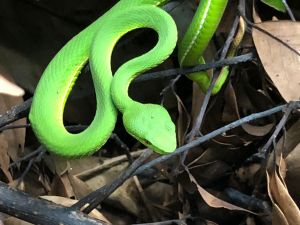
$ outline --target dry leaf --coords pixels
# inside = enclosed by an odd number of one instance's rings
[[[275,147],[275,151],[277,154],[276,158],[281,160],[281,151],[284,159],[284,161],[281,161],[280,168],[281,173],[284,178],[285,171],[286,173],[285,181],[288,188],[290,194],[296,203],[300,201],[299,183],[298,182],[300,178],[300,166],[299,168],[300,162],[300,131],[299,133],[300,125],[300,120],[298,120],[290,127],[280,139],[277,143]],[[272,169],[273,161],[273,155],[268,162],[268,166],[269,170]],[[286,168],[282,166],[286,164]]]
[[[3,131],[0,135],[0,167],[6,176],[9,182],[12,182],[12,178],[9,171],[8,172],[8,168],[10,161],[10,157],[14,161],[18,159],[20,153],[23,149],[25,140],[25,129],[12,129]],[[20,97],[10,96],[8,95],[0,94],[0,115],[6,113],[11,107],[21,103],[24,100]],[[26,119],[22,119],[11,124],[12,125],[22,125],[26,124]],[[0,77],[0,89],[2,88],[1,85],[1,74]],[[7,81],[11,80],[6,74]],[[1,89],[0,92],[1,94]]]
[[[8,217],[8,218],[4,220],[4,225],[32,225],[32,223],[27,222],[17,218],[13,217]],[[1,225],[1,222],[0,224]]]
[[[197,187],[199,193],[202,197],[205,202],[211,207],[218,208],[225,208],[231,210],[236,210],[256,214],[251,211],[237,206],[220,199],[214,196],[208,192],[198,184],[194,177],[193,177],[191,173],[188,172],[191,182],[193,182]]]
[[[41,196],[41,198],[45,199],[54,203],[59,204],[64,206],[69,207],[76,203],[78,201],[76,200],[75,200],[58,196]],[[94,209],[89,213],[89,217],[90,216],[96,219],[101,220],[107,223],[107,224],[111,224],[105,216],[96,209]]]
[[[275,169],[267,171],[268,191],[269,195],[274,207],[273,216],[273,224],[287,224],[289,225],[300,224],[300,212],[296,204],[290,195],[287,188],[283,178],[280,172]],[[281,164],[284,163],[282,158],[279,161],[279,171],[282,171]]]
[[[24,94],[24,90],[0,74],[0,92],[1,94],[5,94],[13,96],[23,96]]]
[[[255,25],[266,31],[278,38],[296,50],[299,54],[297,54],[293,51],[285,46],[281,43],[268,35],[256,29],[253,29],[253,39],[261,61],[266,71],[281,95],[286,101],[299,100],[300,96],[299,90],[300,86],[300,48],[299,35],[300,37],[300,23],[288,21],[278,21],[274,22],[268,21],[270,22],[265,22]]]
[[[56,175],[53,180],[51,186],[51,190],[50,195],[55,195],[64,197],[71,198],[75,196],[74,191],[73,189],[67,173],[60,175]]]
[[[300,144],[298,144],[291,152],[286,158],[287,170],[286,182],[290,193],[293,198],[296,202],[299,202],[300,198],[299,186],[300,172]]]
[[[7,153],[8,147],[8,143],[4,136],[2,135],[0,135],[0,167],[2,171],[8,180],[8,182],[12,182],[13,180],[13,179],[9,171],[9,167],[10,159]]]
[[[69,173],[68,172],[68,177],[70,182],[72,186],[72,188],[77,199],[80,199],[84,197],[91,192],[91,190],[85,182],[84,182],[80,179],[73,175]]]

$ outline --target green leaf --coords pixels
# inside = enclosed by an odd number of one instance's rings
[[[260,0],[264,3],[282,12],[286,12],[286,10],[285,6],[282,1],[283,0]]]

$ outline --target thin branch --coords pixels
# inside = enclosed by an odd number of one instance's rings
[[[99,173],[100,171],[108,169],[123,162],[128,161],[128,156],[126,155],[121,155],[119,156],[105,160],[103,163],[92,168],[87,170],[85,170],[75,175],[78,178],[83,180],[87,177],[91,176],[91,174]],[[135,151],[130,153],[132,159],[138,158],[144,151],[145,150],[138,150],[140,151]]]
[[[211,69],[219,68],[225,66],[234,65],[255,60],[256,58],[253,53],[249,53],[245,54],[230,58],[217,61],[213,62],[209,62],[204,64],[198,65],[194,67],[180,68],[170,69],[162,71],[143,74],[133,81],[136,82],[146,81],[148,80],[165,78],[172,77],[176,76],[180,74],[186,74],[193,73],[201,71],[205,71]]]
[[[73,210],[82,208],[84,205],[89,204],[89,206],[84,209],[84,213],[88,213],[98,206],[99,204],[111,194],[119,187],[129,178],[132,177],[134,172],[144,163],[146,159],[148,159],[153,152],[151,151],[153,150],[146,150],[142,155],[131,164],[127,170],[111,183],[104,186],[86,196],[72,206],[71,207]]]
[[[110,139],[114,140],[116,143],[117,144],[124,150],[124,152],[126,155],[130,164],[133,162],[133,159],[131,155],[129,147],[121,140],[117,134],[113,133],[112,133],[110,137]]]
[[[192,129],[190,133],[186,136],[188,136],[188,141],[186,142],[191,142],[199,133],[201,129],[202,123],[204,119],[205,113],[210,99],[212,92],[212,90],[214,86],[217,79],[217,75],[214,72],[212,80],[208,89],[206,93],[204,98],[203,103],[201,106],[199,114],[197,115],[195,124]]]
[[[223,48],[221,54],[220,58],[221,60],[226,58],[227,54],[231,44],[234,39],[234,36],[236,32],[239,25],[239,17],[238,15],[236,16],[231,29],[226,40]]]
[[[91,218],[79,211],[68,209],[67,208],[53,203],[48,201],[32,197],[27,194],[0,182],[0,211],[7,214],[18,218],[35,224],[46,225],[52,224],[55,225],[63,224],[66,225],[103,225],[104,223],[98,220]]]
[[[30,159],[34,157],[44,151],[45,151],[43,147],[44,146],[39,146],[36,150],[24,156],[13,162],[9,165],[9,169],[10,168],[17,165],[19,163],[23,161],[29,160]]]
[[[175,224],[180,225],[184,225],[188,224],[186,222],[187,219],[192,219],[192,217],[190,216],[188,216],[182,219],[177,219],[169,220],[158,222],[137,224],[131,224],[134,225],[173,225]]]
[[[0,116],[0,127],[2,127],[13,122],[17,120],[25,117],[28,115],[32,100],[31,98],[21,104],[16,106],[14,106],[8,111],[5,114],[1,115]]]
[[[277,137],[279,133],[284,127],[291,113],[294,108],[293,105],[295,103],[291,103],[287,108],[285,111],[285,112],[280,121],[277,125],[274,132],[273,133],[267,142],[262,148],[259,153],[260,154],[266,156],[267,153],[273,141],[276,140]]]
[[[264,201],[256,197],[247,195],[235,189],[231,188],[226,188],[224,191],[225,194],[230,198],[231,202],[240,206],[256,212],[263,213],[267,214],[270,213],[270,208],[268,204]]]
[[[0,128],[0,132],[2,132],[6,130],[14,129],[25,128],[29,128],[30,126],[30,124],[25,124],[21,125],[7,125],[3,127]]]
[[[18,181],[16,187],[20,187],[19,186],[24,179],[26,175],[27,175],[31,168],[34,163],[35,162],[40,161],[42,157],[45,153],[47,151],[41,151],[38,155],[30,159],[30,160],[24,171],[23,171],[21,175],[18,179]]]

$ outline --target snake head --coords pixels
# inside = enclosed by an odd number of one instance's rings
[[[166,109],[160,105],[135,103],[131,106],[127,108],[123,113],[123,122],[127,132],[137,139],[143,144],[149,148],[160,154],[165,154],[173,152],[176,148],[176,137],[175,126],[170,117]]]

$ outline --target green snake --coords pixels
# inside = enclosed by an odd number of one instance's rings
[[[176,135],[175,126],[165,108],[155,104],[142,104],[130,98],[128,94],[128,88],[132,80],[142,73],[163,62],[174,50],[177,40],[177,31],[175,23],[169,14],[158,7],[168,2],[168,0],[121,0],[107,12],[73,38],[56,54],[43,73],[35,92],[29,116],[33,130],[41,143],[50,151],[58,155],[69,157],[78,157],[94,153],[107,141],[115,126],[117,115],[117,109],[123,113],[123,121],[126,131],[146,146],[161,154],[166,154],[172,152],[176,149]],[[227,4],[227,0],[202,0],[192,21],[179,47],[179,62],[181,66],[192,66],[201,62],[201,56],[217,27]],[[85,65],[89,60],[96,95],[97,109],[93,121],[85,130],[78,134],[69,133],[65,128],[63,122],[64,107],[70,92],[81,70]],[[155,30],[158,34],[158,42],[150,51],[123,64],[112,77],[111,64],[111,55],[116,43],[124,34],[138,28],[149,28]],[[200,74],[201,79],[195,79],[205,91],[210,82],[206,74]]]

